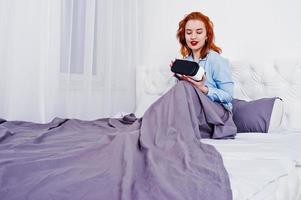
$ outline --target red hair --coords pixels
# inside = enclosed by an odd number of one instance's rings
[[[181,46],[180,51],[183,57],[186,57],[191,54],[191,50],[186,43],[185,36],[185,27],[188,21],[191,20],[199,20],[203,22],[205,26],[207,34],[207,39],[202,49],[200,54],[201,58],[204,58],[211,49],[217,52],[217,53],[221,53],[221,48],[215,45],[214,42],[214,37],[213,24],[207,16],[199,12],[192,12],[184,17],[179,23],[179,27],[177,31],[177,38],[179,41]]]

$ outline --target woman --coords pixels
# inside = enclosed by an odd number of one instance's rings
[[[203,117],[200,117],[203,121],[199,127],[201,133],[201,138],[232,138],[236,135],[237,130],[232,118],[232,106],[231,102],[232,100],[234,83],[232,80],[230,68],[228,60],[220,56],[221,50],[214,42],[214,37],[213,24],[207,16],[199,12],[192,12],[184,17],[179,23],[179,27],[177,31],[177,37],[180,43],[181,47],[180,51],[184,59],[197,62],[205,71],[203,77],[199,77],[197,82],[194,78],[184,75],[178,78],[192,84],[197,91],[202,107],[202,113]],[[209,116],[216,116],[214,122],[208,120]]]
[[[201,81],[196,81],[190,77],[186,76],[180,78],[187,81],[192,84],[213,101],[222,104],[226,110],[231,111],[232,107],[233,86],[234,84],[231,77],[231,73],[228,61],[220,56],[221,50],[219,47],[214,44],[214,37],[213,24],[207,16],[199,12],[193,12],[185,16],[184,20],[180,20],[177,36],[181,46],[181,53],[184,59],[197,62],[205,70],[206,76],[204,75]]]

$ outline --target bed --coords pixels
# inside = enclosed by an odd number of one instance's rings
[[[300,121],[298,115],[301,111],[300,98],[300,65],[296,63],[268,63],[232,62],[233,76],[236,82],[235,97],[240,99],[251,100],[260,98],[277,96],[283,98],[274,101],[267,133],[238,133],[235,139],[226,139],[218,140],[200,138],[195,113],[203,97],[188,83],[180,82],[175,84],[167,66],[151,67],[141,67],[137,69],[137,105],[135,115],[122,113],[118,116],[87,121],[76,119],[56,118],[45,124],[21,121],[8,121],[0,119],[0,200],[73,199],[163,199],[171,199],[234,200],[250,199],[297,200],[301,198],[301,162],[300,149],[301,134]],[[182,101],[183,96],[187,97],[188,101]],[[191,126],[186,126],[188,122]]]
[[[301,65],[299,60],[274,60],[272,61],[231,61],[231,64],[235,86],[234,98],[250,101],[263,98],[278,97],[282,99],[275,102],[268,133],[258,133],[254,132],[244,133],[239,133],[234,140],[223,140],[201,139],[201,142],[213,145],[221,154],[223,158],[225,166],[229,174],[231,186],[233,194],[233,199],[238,200],[246,199],[297,200],[301,199],[301,158],[300,154],[301,150],[301,119],[299,115],[301,112],[301,78]],[[167,90],[174,84],[173,78],[170,78],[170,73],[166,66],[144,66],[138,69],[137,76],[137,100],[136,115],[141,116],[147,107],[155,101]]]

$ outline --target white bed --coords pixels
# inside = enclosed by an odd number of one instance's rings
[[[231,63],[235,85],[235,98],[246,100],[253,100],[265,97],[273,97],[277,96],[282,98],[284,102],[275,104],[273,110],[273,118],[270,126],[269,133],[242,133],[237,135],[235,140],[219,140],[203,139],[202,142],[214,145],[223,157],[225,166],[229,174],[234,200],[242,200],[246,199],[259,200],[301,200],[301,153],[301,116],[299,117],[301,110],[301,66],[300,62],[292,61],[266,61],[262,62],[232,61]],[[141,66],[137,71],[136,75],[137,81],[136,115],[141,116],[151,103],[157,99],[175,83],[167,66]]]

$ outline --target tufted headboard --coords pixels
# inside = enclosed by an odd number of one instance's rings
[[[276,61],[270,62],[266,61],[262,62],[240,61],[231,61],[233,79],[235,83],[234,94],[234,98],[246,100],[253,100],[265,97],[279,97],[283,100],[284,112],[282,120],[282,127],[286,129],[296,129],[301,130],[301,62],[288,60],[286,61]],[[137,69],[136,78],[136,103],[136,115],[141,116],[151,103],[157,99],[174,84],[174,78],[172,78],[168,66],[154,67],[142,67]]]
[[[283,100],[284,112],[282,123],[282,127],[289,129],[301,129],[301,62],[287,61],[259,62],[257,63],[253,62],[231,61],[233,79],[235,83],[234,96],[235,98],[247,100],[252,100],[264,97],[271,97],[278,96]]]

